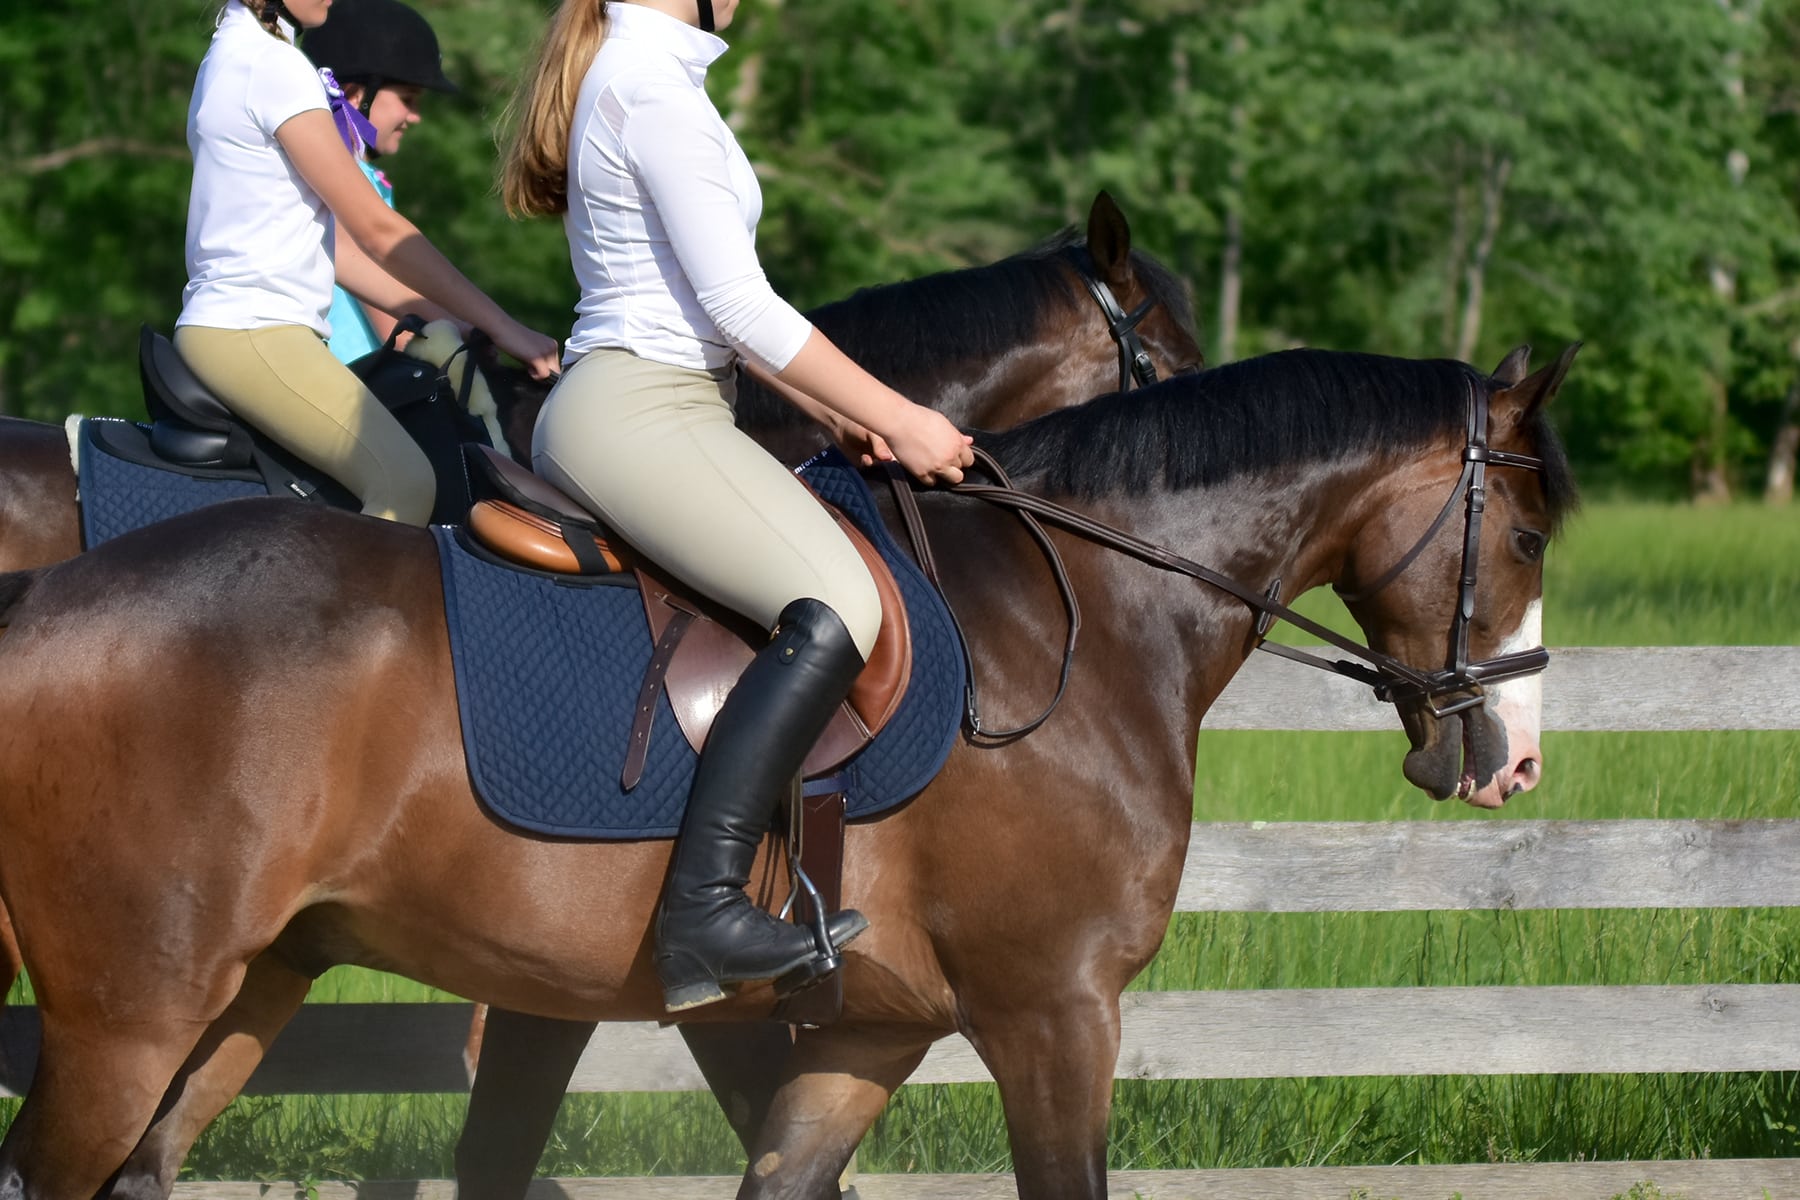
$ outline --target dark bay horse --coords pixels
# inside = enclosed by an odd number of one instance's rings
[[[0,891],[14,916],[44,1018],[39,1073],[0,1150],[0,1197],[89,1197],[137,1146],[172,1136],[197,1077],[244,1079],[322,969],[355,961],[518,1010],[568,1020],[660,1018],[647,934],[669,856],[660,841],[592,844],[517,836],[492,822],[470,791],[461,746],[433,540],[421,531],[293,503],[250,499],[146,528],[44,571],[0,575]],[[938,780],[896,813],[850,829],[844,895],[874,923],[846,955],[844,1020],[800,1036],[741,1186],[748,1198],[830,1196],[841,1167],[888,1098],[940,1036],[961,1031],[998,1081],[1022,1196],[1105,1197],[1105,1142],[1123,989],[1160,945],[1174,901],[1190,830],[1194,729],[1254,644],[1256,612],[1239,599],[1099,544],[1083,530],[1054,534],[1090,618],[1064,703],[1041,733],[1001,746],[958,745]],[[1492,378],[1461,365],[1296,350],[1093,401],[981,440],[1024,486],[1194,561],[1219,567],[1250,597],[1279,579],[1283,599],[1329,582],[1342,590],[1372,649],[1428,683],[1451,657],[1451,684],[1396,694],[1413,743],[1406,774],[1430,794],[1492,807],[1540,779],[1531,679],[1483,689],[1479,669],[1534,642],[1545,544],[1574,502],[1573,481],[1543,412],[1573,360],[1573,348],[1529,378],[1516,354]],[[1007,518],[962,495],[920,497],[946,590],[972,634],[975,665],[1004,721],[1054,683],[1062,610],[1029,538]],[[766,1018],[773,995],[757,987],[705,1012],[710,1020]],[[754,884],[779,902],[786,880],[778,871]]]
[[[1163,264],[1132,246],[1128,222],[1110,194],[1099,192],[1091,207],[1082,240],[1068,230],[1023,253],[985,265],[869,288],[807,314],[844,350],[903,394],[943,411],[960,425],[999,429],[1144,378],[1194,371],[1202,362],[1185,288]],[[62,426],[0,416],[0,571],[26,569],[61,561],[82,551],[80,516],[67,439]],[[821,432],[793,406],[745,376],[739,395],[738,422],[786,462],[798,463],[821,446]],[[526,390],[497,396],[502,424],[515,457],[529,464],[530,438],[543,392]],[[0,911],[0,1004],[19,970],[18,953],[4,914]],[[1115,320],[1107,304],[1138,319]],[[1138,353],[1148,366],[1135,371]]]

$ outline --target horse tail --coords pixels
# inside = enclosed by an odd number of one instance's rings
[[[9,626],[16,608],[26,597],[43,572],[44,568],[27,569],[0,573],[0,630]]]

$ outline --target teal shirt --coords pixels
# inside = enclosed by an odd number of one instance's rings
[[[333,300],[328,319],[332,331],[327,346],[338,360],[347,364],[376,350],[382,343],[375,335],[359,302],[338,285],[333,292]],[[383,174],[367,161],[358,160],[362,171],[387,205],[393,208],[393,190]]]

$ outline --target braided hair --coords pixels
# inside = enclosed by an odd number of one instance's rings
[[[221,17],[232,2],[240,2],[244,4],[271,35],[285,42],[289,40],[281,28],[280,19],[289,18],[282,0],[223,0],[219,9]]]

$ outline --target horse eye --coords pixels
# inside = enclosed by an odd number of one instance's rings
[[[1517,528],[1513,530],[1514,544],[1517,551],[1526,562],[1536,562],[1542,557],[1548,541],[1546,535],[1534,530]]]

